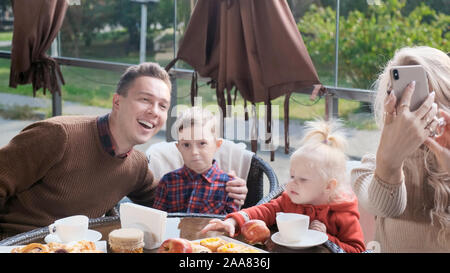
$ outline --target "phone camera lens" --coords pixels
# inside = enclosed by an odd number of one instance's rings
[[[399,74],[397,69],[394,69],[393,72],[394,79],[397,80],[399,79]]]

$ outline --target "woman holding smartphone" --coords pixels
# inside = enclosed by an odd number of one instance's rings
[[[397,51],[393,59],[389,61],[376,83],[375,118],[382,132],[376,155],[367,155],[362,158],[361,166],[352,170],[352,185],[361,205],[376,216],[376,228],[375,241],[380,242],[381,252],[450,252],[450,209],[449,205],[450,191],[450,122],[449,118],[450,100],[450,57],[441,51],[430,47],[407,47]],[[428,78],[429,94],[417,110],[411,111],[410,106],[416,83],[413,79],[403,92],[401,98],[397,98],[391,88],[392,84],[391,74],[392,66],[420,65],[424,68]],[[437,119],[440,114],[445,121]]]

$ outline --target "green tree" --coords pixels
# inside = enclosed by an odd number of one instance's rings
[[[428,45],[448,52],[450,36],[449,28],[450,22],[450,15],[436,11],[423,2],[407,14],[405,12],[406,0],[384,0],[381,5],[368,5],[366,13],[358,10],[349,11],[347,16],[340,16],[339,59],[339,65],[340,85],[344,85],[361,88],[369,88],[374,81],[383,66],[393,55],[395,50],[405,46]],[[311,5],[310,9],[298,23],[299,29],[303,36],[309,52],[319,71],[319,76],[329,77],[333,69],[330,65],[334,64],[335,14],[331,7],[319,7],[315,5]]]
[[[129,0],[98,0],[94,1],[86,0],[81,0],[81,5],[70,6],[67,12],[61,33],[66,51],[70,51],[72,56],[79,57],[80,46],[90,47],[94,39],[96,39],[100,32],[104,32],[106,27],[112,29],[116,27],[122,27],[126,30],[119,33],[126,38],[125,51],[127,55],[131,52],[137,52],[139,49],[141,14],[141,4],[133,2]],[[174,4],[174,0],[161,0],[156,3],[149,2],[148,6],[147,21],[147,55],[153,55],[153,38],[161,31],[168,28],[173,28]],[[177,12],[178,18],[187,21],[190,15],[189,1],[177,1]]]
[[[103,0],[93,1],[81,0],[79,5],[69,6],[66,12],[64,22],[61,28],[61,34],[65,49],[71,51],[71,55],[75,57],[80,57],[80,48],[83,44],[86,47],[91,46],[93,39],[95,39],[97,33],[103,29],[106,25],[110,24],[110,19],[113,15],[113,10],[109,1]],[[64,55],[67,52],[63,52]]]
[[[128,41],[128,52],[139,49],[140,23],[141,14],[140,9],[140,4],[133,3],[128,0],[110,0],[112,1],[107,3],[113,7],[113,14],[109,20],[112,25],[124,26],[129,36]],[[148,39],[147,43],[150,56],[153,50],[153,38],[162,30],[169,28],[173,28],[174,16],[174,0],[161,0],[154,4],[148,4],[147,25],[147,35]],[[190,11],[188,7],[188,1],[177,1],[177,14],[179,18],[190,17]]]

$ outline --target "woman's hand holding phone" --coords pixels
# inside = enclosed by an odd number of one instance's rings
[[[434,92],[430,93],[426,99],[418,109],[411,112],[410,109],[411,98],[415,88],[415,83],[413,80],[405,89],[398,104],[394,92],[390,92],[385,101],[385,123],[382,132],[379,146],[377,152],[377,165],[375,173],[379,178],[387,183],[396,184],[401,182],[401,168],[404,160],[424,143],[430,133],[428,127],[434,119],[437,113],[437,106],[434,102],[435,96]]]

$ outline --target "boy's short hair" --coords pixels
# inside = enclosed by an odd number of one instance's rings
[[[177,133],[176,137],[177,141],[179,138],[179,134],[184,128],[191,127],[198,125],[202,126],[202,127],[206,126],[210,127],[212,135],[217,138],[218,136],[216,128],[217,124],[216,118],[211,112],[204,108],[196,106],[184,110],[181,115],[177,119],[174,125],[176,129],[176,133]]]
[[[121,75],[116,89],[116,93],[125,97],[126,97],[128,92],[129,86],[135,79],[142,76],[146,76],[156,78],[162,80],[168,87],[171,92],[171,83],[169,74],[159,64],[151,62],[146,62],[140,64],[131,66],[127,68],[125,72]]]

